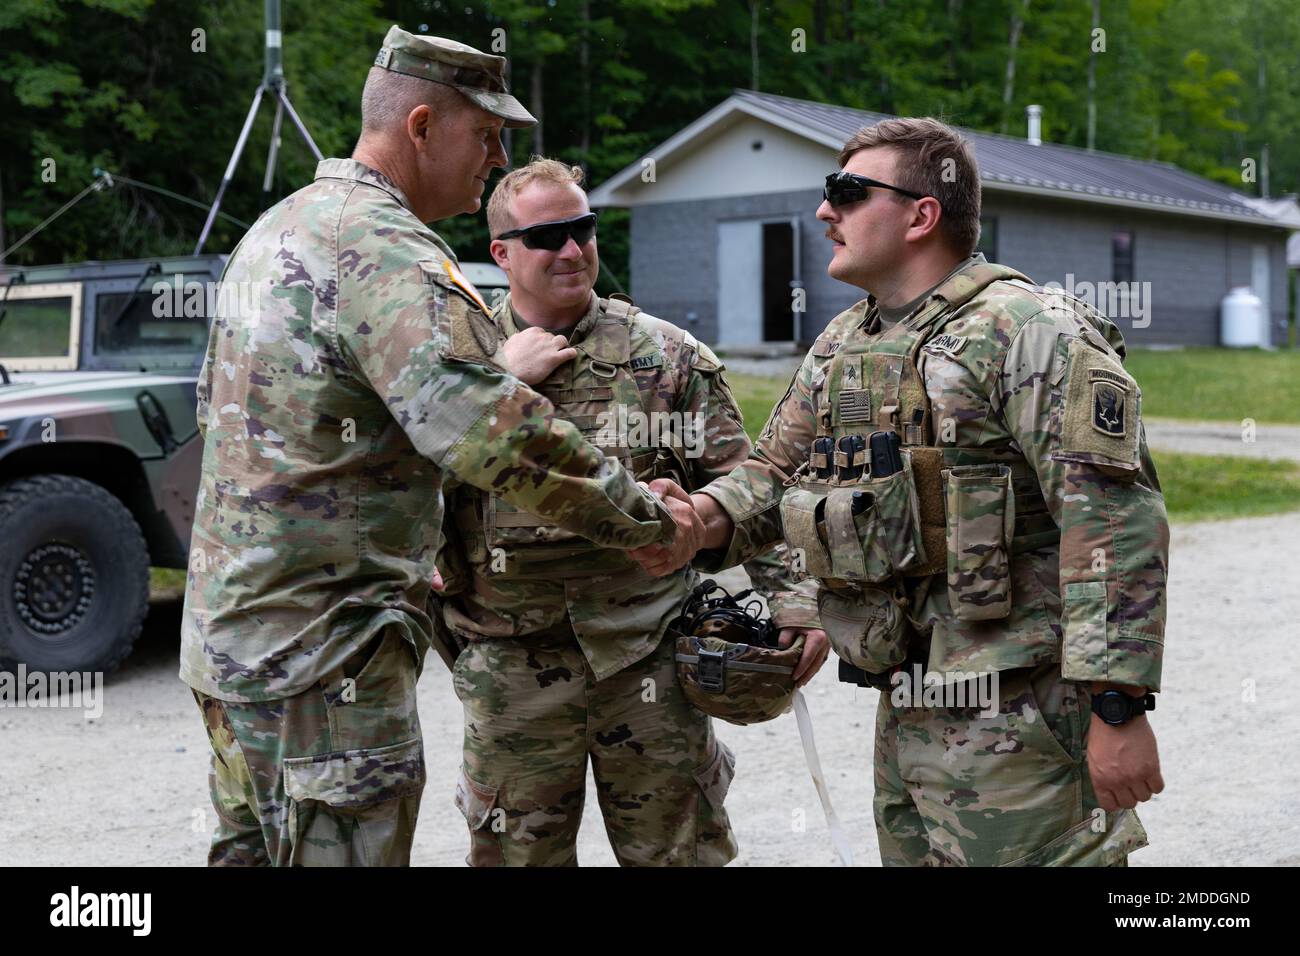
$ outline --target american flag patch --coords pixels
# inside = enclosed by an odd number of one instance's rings
[[[859,423],[871,421],[871,406],[870,391],[863,389],[841,391],[838,396],[839,420],[843,423]]]

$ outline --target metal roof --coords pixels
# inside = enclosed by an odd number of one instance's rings
[[[1271,215],[1259,208],[1259,200],[1170,164],[1049,143],[1033,146],[1024,139],[955,127],[973,144],[984,189],[1092,202],[1280,228],[1295,227],[1286,216]],[[646,154],[661,162],[678,149],[689,148],[712,128],[740,112],[767,121],[837,151],[859,128],[889,119],[892,115],[747,90],[735,90],[732,96]],[[636,179],[642,168],[637,160],[591,192],[592,205],[619,205],[613,193]]]
[[[1267,224],[1275,220],[1245,203],[1242,197],[1230,187],[1193,174],[1171,164],[1048,143],[1034,146],[1024,139],[955,127],[973,144],[984,186],[1014,191],[1063,193],[1072,197],[1119,200],[1128,205],[1160,208],[1172,211],[1214,214]],[[885,114],[739,89],[734,97],[760,107],[764,112],[785,118],[792,128],[805,127],[838,139],[842,143],[860,128],[892,117]]]

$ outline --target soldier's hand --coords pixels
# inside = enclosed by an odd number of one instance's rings
[[[627,552],[653,577],[660,577],[676,571],[690,561],[702,546],[704,537],[704,526],[685,491],[670,479],[655,479],[647,487],[661,499],[672,515],[677,525],[677,531],[671,545],[653,544]]]
[[[801,632],[805,637],[805,642],[800,659],[793,674],[797,687],[802,687],[815,675],[827,659],[830,647],[826,633],[822,630],[811,628],[786,627],[781,629],[778,639],[779,647],[788,647]]]
[[[1119,726],[1109,725],[1094,713],[1090,725],[1087,755],[1091,779],[1101,807],[1109,813],[1123,808],[1130,809],[1165,789],[1161,773],[1155,735],[1145,715],[1140,715]]]
[[[436,592],[441,592],[444,588],[444,581],[439,571],[435,566],[433,577],[431,583],[432,589]]]
[[[577,355],[577,350],[569,345],[565,337],[534,326],[526,329],[510,337],[503,347],[507,369],[517,378],[529,385],[536,385],[549,377],[554,370]]]

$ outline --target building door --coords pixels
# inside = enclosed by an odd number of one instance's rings
[[[797,283],[798,237],[796,220],[768,220],[727,221],[718,223],[718,318],[717,341],[720,345],[751,346],[769,342],[787,342],[795,340],[798,330],[795,319],[792,290]]]

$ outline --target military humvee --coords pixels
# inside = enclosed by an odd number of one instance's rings
[[[35,671],[109,671],[127,657],[140,632],[148,608],[150,567],[185,568],[202,453],[195,413],[197,376],[203,362],[224,254],[191,257],[0,269],[0,669],[11,669],[18,661]],[[505,292],[505,275],[492,264],[464,263],[462,269],[492,305]]]

